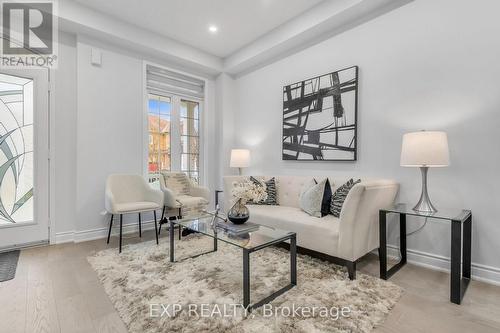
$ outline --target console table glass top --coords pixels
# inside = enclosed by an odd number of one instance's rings
[[[461,209],[439,208],[438,206],[438,211],[433,213],[428,213],[424,212],[414,211],[411,206],[403,203],[398,203],[391,207],[381,210],[386,212],[403,214],[422,217],[434,218],[443,220],[447,220],[463,222],[467,220],[467,218],[472,214],[470,210]]]

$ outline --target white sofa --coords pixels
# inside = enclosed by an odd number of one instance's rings
[[[300,209],[299,204],[300,193],[306,185],[311,183],[312,176],[275,176],[276,180],[278,206],[248,205],[250,212],[250,221],[268,226],[295,232],[297,236],[297,246],[304,252],[347,266],[350,278],[355,279],[355,263],[361,257],[379,247],[379,238],[378,215],[379,209],[390,206],[394,201],[399,188],[398,183],[392,180],[376,179],[365,180],[361,176],[362,182],[355,185],[349,193],[345,201],[339,218],[329,215],[322,218],[312,217]],[[224,181],[224,208],[226,212],[231,206],[231,191],[234,182],[245,178],[245,176],[225,176]],[[333,191],[348,180],[334,176],[329,178]],[[259,176],[254,178],[262,180],[270,178],[274,176]],[[316,180],[324,179],[324,176],[316,176]]]

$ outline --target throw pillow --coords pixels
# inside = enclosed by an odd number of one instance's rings
[[[190,195],[190,181],[186,174],[181,172],[163,172],[165,183],[167,188],[171,189],[176,195]]]
[[[300,208],[307,213],[312,216],[318,217],[322,217],[322,211],[323,197],[325,192],[325,188],[328,181],[328,179],[324,179],[324,180],[310,187],[305,189],[301,194],[299,200]]]
[[[267,181],[263,182],[262,182],[258,180],[252,176],[250,176],[250,180],[255,184],[259,186],[264,186],[267,194],[267,198],[268,199],[257,202],[249,202],[249,204],[264,205],[278,205],[277,201],[277,197],[276,182],[275,177],[273,177]]]
[[[321,210],[321,217],[323,217],[329,214],[330,214],[330,208],[332,196],[332,192],[330,183],[328,177],[326,180],[326,185],[325,183],[324,190],[322,199]],[[314,178],[314,180],[317,185],[317,182]]]
[[[331,214],[338,218],[340,215],[343,204],[349,192],[353,186],[362,181],[359,178],[356,182],[352,179],[351,179],[339,187],[332,196],[331,201],[331,205],[330,210]]]

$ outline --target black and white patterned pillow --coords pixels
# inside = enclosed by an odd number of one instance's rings
[[[262,182],[258,180],[252,176],[250,176],[250,180],[255,184],[259,186],[265,186],[265,189],[267,193],[267,198],[268,199],[257,202],[249,202],[249,204],[262,205],[278,205],[277,202],[277,194],[275,177],[273,177],[267,181],[263,182]]]
[[[336,190],[332,196],[330,210],[331,214],[338,218],[340,217],[341,210],[344,202],[349,192],[354,185],[361,182],[361,178],[356,181],[355,180],[351,179],[342,185]]]

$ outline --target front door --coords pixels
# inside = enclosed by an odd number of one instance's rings
[[[11,70],[0,69],[0,250],[38,244],[47,243],[49,238],[49,127],[48,114],[49,92],[49,78],[47,69]]]

